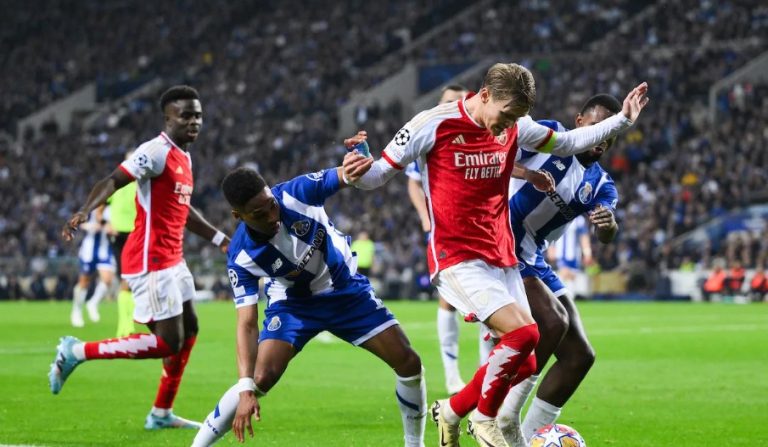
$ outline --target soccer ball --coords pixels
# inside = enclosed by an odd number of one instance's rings
[[[535,433],[530,442],[530,447],[586,447],[586,443],[578,432],[569,426],[561,424],[551,424],[540,428]]]

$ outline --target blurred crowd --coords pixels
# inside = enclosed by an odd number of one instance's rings
[[[710,260],[720,255],[751,269],[766,260],[766,239],[750,231],[723,244],[702,244],[699,254],[675,246],[675,238],[735,208],[766,199],[768,150],[766,86],[740,83],[719,96],[716,124],[707,122],[707,96],[710,86],[761,53],[768,41],[768,7],[757,2],[586,0],[537,0],[510,5],[500,0],[468,5],[464,2],[373,2],[362,12],[352,0],[307,2],[301,9],[278,1],[226,2],[210,12],[210,3],[194,0],[168,2],[52,2],[48,9],[20,1],[0,31],[5,83],[14,87],[0,91],[0,122],[8,131],[16,120],[91,81],[153,75],[169,83],[188,83],[200,90],[204,109],[204,131],[191,150],[196,180],[193,202],[211,221],[231,231],[235,227],[217,186],[228,169],[245,164],[258,168],[271,183],[339,164],[345,152],[336,134],[337,110],[354,92],[381,80],[409,59],[425,65],[479,60],[490,55],[515,55],[535,73],[539,99],[532,114],[535,118],[555,118],[570,126],[581,104],[594,93],[607,92],[621,98],[641,79],[650,83],[652,101],[641,120],[602,161],[618,184],[620,233],[618,242],[595,250],[602,269],[627,271],[636,290],[650,290],[660,269],[676,269],[694,262],[700,270],[712,268]],[[41,139],[0,140],[0,257],[3,271],[39,275],[64,256],[75,254],[76,246],[62,243],[57,234],[66,218],[82,203],[91,184],[114,169],[128,150],[158,134],[162,126],[156,93],[113,108],[92,128],[65,133],[49,125]],[[365,230],[378,245],[373,273],[397,297],[426,290],[423,233],[406,195],[404,176],[373,192],[346,190],[328,202],[328,210],[338,227],[353,236]],[[375,155],[411,115],[405,104],[373,104],[359,122],[367,131]],[[220,257],[210,244],[190,235],[185,251],[209,264]],[[462,16],[446,28],[439,25],[458,13]],[[0,291],[15,288],[0,280]],[[477,89],[480,79],[468,86]]]

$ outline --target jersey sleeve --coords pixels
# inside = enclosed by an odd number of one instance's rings
[[[257,304],[259,295],[259,286],[258,288],[259,277],[252,274],[247,270],[232,260],[228,262],[227,271],[234,298],[234,303],[237,308]]]
[[[608,118],[594,125],[582,127],[568,131],[557,131],[534,121],[529,115],[517,120],[518,130],[518,147],[525,147],[539,152],[548,153],[562,157],[574,155],[588,150],[607,139],[617,135],[631,126],[633,122],[620,113]]]
[[[152,141],[142,145],[127,159],[121,163],[119,168],[136,180],[141,180],[158,176],[162,173],[165,167],[169,147]]]
[[[615,213],[619,199],[617,190],[613,180],[609,177],[607,173],[604,173],[599,188],[592,205],[593,209],[599,205],[608,208]]]
[[[525,163],[526,160],[533,157],[539,153],[538,151],[532,149],[522,145],[519,145],[519,149],[516,154],[515,162]],[[568,130],[559,121],[553,120],[538,120],[535,122],[552,130],[554,132],[565,132]]]
[[[382,158],[386,160],[392,167],[398,170],[402,170],[410,163],[429,152],[435,144],[436,134],[436,128],[440,121],[431,110],[418,114],[401,128],[387,146],[382,153]]]
[[[341,187],[336,167],[297,177],[276,187],[276,188],[287,192],[300,201],[309,205],[316,206],[322,206],[325,200],[329,197],[336,193]]]

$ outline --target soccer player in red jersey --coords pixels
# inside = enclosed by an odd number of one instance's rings
[[[531,72],[518,64],[495,64],[487,73],[481,89],[456,102],[444,104],[418,114],[399,131],[367,173],[353,184],[361,188],[371,189],[381,186],[413,160],[418,160],[432,227],[428,258],[431,276],[441,296],[464,315],[472,315],[486,324],[500,341],[492,351],[487,363],[480,368],[465,388],[448,400],[436,401],[432,408],[432,417],[438,425],[441,446],[458,446],[459,421],[476,408],[469,422],[470,432],[481,445],[492,446],[506,445],[495,419],[501,404],[510,388],[536,371],[535,357],[532,353],[539,336],[537,327],[530,313],[515,255],[514,240],[510,227],[508,201],[508,188],[518,146],[532,147],[542,152],[565,156],[589,150],[600,142],[617,134],[631,126],[647,103],[647,84],[643,83],[631,91],[624,101],[622,112],[597,124],[565,132],[556,132],[533,121],[528,113],[535,100],[535,84]],[[344,159],[345,176],[352,178],[366,161],[361,155]],[[345,142],[349,147],[364,139],[361,133]]]
[[[108,176],[94,185],[85,203],[65,224],[62,231],[62,239],[70,241],[79,225],[86,220],[89,212],[104,202],[116,191],[133,181],[137,182],[135,229],[128,238],[122,252],[122,277],[128,281],[135,301],[134,320],[147,325],[152,334],[139,334],[92,342],[83,342],[72,336],[62,338],[49,374],[50,387],[53,394],[58,394],[67,378],[79,364],[87,360],[123,358],[132,359],[163,358],[163,371],[156,400],[145,422],[146,429],[175,428],[199,428],[200,424],[173,415],[172,407],[183,373],[198,332],[198,322],[192,303],[195,292],[193,278],[183,258],[183,236],[185,228],[225,249],[229,241],[228,237],[205,220],[190,203],[193,186],[192,164],[188,148],[197,138],[202,127],[203,112],[197,91],[191,87],[180,85],[169,88],[160,98],[160,105],[164,118],[164,130],[157,137],[142,144]]]

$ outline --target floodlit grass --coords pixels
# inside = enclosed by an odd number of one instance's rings
[[[768,306],[762,304],[744,305],[669,303],[580,303],[584,323],[597,352],[597,362],[559,420],[578,429],[591,446],[753,446],[768,441]],[[122,360],[98,361],[80,365],[58,397],[50,394],[46,376],[59,337],[68,334],[92,340],[114,336],[116,307],[108,302],[101,309],[103,321],[77,330],[69,326],[69,303],[0,303],[0,443],[54,446],[129,446],[190,445],[194,431],[144,431],[143,421],[152,404],[161,369],[159,360]],[[402,446],[401,421],[395,400],[393,372],[370,354],[333,338],[312,341],[294,361],[275,389],[262,402],[262,421],[256,425],[256,439],[247,444],[262,446]],[[176,402],[175,413],[202,421],[224,391],[237,380],[234,341],[235,310],[230,303],[198,304],[201,331]],[[435,325],[436,303],[392,302],[387,305],[396,314],[426,366],[430,402],[445,395]],[[461,367],[467,380],[477,365],[476,329],[470,324],[461,324]],[[430,421],[427,426],[426,445],[436,445],[437,433]],[[236,445],[235,438],[229,434],[219,445]],[[469,437],[462,436],[463,445],[475,445]]]

